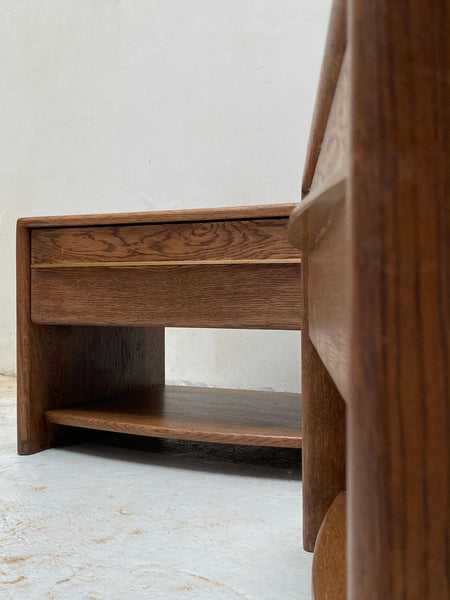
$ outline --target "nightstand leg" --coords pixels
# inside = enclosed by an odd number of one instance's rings
[[[345,477],[345,403],[336,388],[313,345],[304,330],[302,337],[302,433],[303,437],[302,454],[303,508],[303,537],[305,550],[313,551],[319,529],[328,510],[338,493],[346,488]]]
[[[164,328],[62,326],[46,325],[35,325],[30,318],[30,252],[29,229],[19,226],[17,233],[17,353],[18,397],[17,401],[18,421],[18,454],[30,454],[53,446],[68,438],[68,429],[46,423],[44,416],[46,410],[74,404],[87,403],[101,398],[138,390],[151,385],[164,383]]]

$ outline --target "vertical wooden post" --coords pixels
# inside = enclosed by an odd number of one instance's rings
[[[337,494],[345,488],[345,404],[330,376],[324,366],[308,335],[308,300],[307,280],[308,269],[307,252],[305,252],[302,267],[302,285],[304,304],[302,339],[302,481],[303,507],[303,542],[305,550],[313,552],[317,535],[325,515]]]
[[[309,337],[308,328],[308,252],[304,251],[302,258],[302,296],[303,304],[302,327],[302,458],[303,520],[303,542],[305,550],[313,552],[318,532],[327,511],[338,493],[345,488],[345,404],[334,383],[329,375]],[[345,0],[334,0],[331,11],[325,51],[311,130],[303,179],[302,188],[304,196],[310,191],[317,166],[328,119],[344,56],[347,41],[346,26],[347,13]],[[309,247],[307,239],[304,239],[303,248]]]
[[[352,176],[351,187],[353,255],[353,297],[352,388],[348,414],[348,492],[349,496],[348,593],[350,600],[448,600],[450,593],[450,525],[450,199],[450,12],[446,0],[408,2],[387,0],[358,0],[351,3],[352,93]]]

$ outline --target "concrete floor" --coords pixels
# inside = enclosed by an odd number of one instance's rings
[[[98,433],[82,444],[57,448],[27,457],[17,457],[15,441],[15,381],[0,377],[0,598],[7,600],[122,600],[158,599],[171,600],[267,600],[310,599],[312,555],[301,550],[301,480],[299,451],[265,449],[164,441]]]

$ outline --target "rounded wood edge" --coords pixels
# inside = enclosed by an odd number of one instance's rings
[[[276,218],[287,218],[294,207],[295,203],[285,203],[281,204],[273,204],[238,206],[211,208],[201,208],[174,210],[166,210],[141,212],[97,214],[79,215],[64,215],[32,217],[22,217],[18,219],[17,226],[28,228],[70,227],[87,226],[122,225],[127,225],[161,223],[174,223],[204,221],[240,220]]]
[[[301,433],[297,436],[265,433],[252,433],[215,430],[211,428],[187,428],[180,425],[166,426],[149,425],[144,423],[136,424],[104,420],[100,418],[93,419],[85,415],[78,415],[68,410],[56,409],[45,412],[45,420],[49,423],[81,428],[143,436],[191,441],[227,444],[298,449],[302,449],[302,440]]]
[[[308,194],[300,204],[298,204],[291,214],[288,223],[288,238],[291,244],[301,250],[305,250],[303,241],[304,219],[310,209],[329,204],[332,205],[345,198],[348,175],[346,171],[340,171],[325,181],[324,184],[318,187]]]
[[[312,577],[313,596],[314,600],[345,600],[347,596],[346,591],[346,492],[342,491],[336,497],[329,509],[320,528],[316,543],[313,562]]]
[[[347,0],[333,0],[326,40],[327,40],[321,70],[309,138],[302,184],[303,195],[310,191],[328,120],[347,45]]]

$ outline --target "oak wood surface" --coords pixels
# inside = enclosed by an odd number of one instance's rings
[[[162,223],[214,221],[249,219],[282,218],[287,218],[296,204],[266,204],[259,205],[211,208],[205,208],[161,211],[121,213],[78,215],[70,215],[34,217],[26,217],[19,219],[21,227],[36,228],[110,226],[116,225]]]
[[[322,316],[328,324],[334,312],[340,310],[339,278],[333,275],[333,290],[325,285],[333,273],[340,270],[340,248],[336,248],[337,253],[321,252],[319,243],[319,254],[324,260],[315,263],[311,274],[312,249],[321,241],[320,228],[327,232],[327,201],[324,208],[318,210],[318,220],[311,224],[308,217],[304,221],[296,218],[303,210],[302,203],[295,209],[290,227],[290,236],[293,244],[304,250],[302,257],[302,400],[303,422],[302,476],[303,516],[303,543],[305,550],[313,551],[321,524],[331,504],[338,493],[346,487],[346,469],[345,462],[346,444],[345,403],[311,339],[314,335],[311,325],[311,315],[316,326],[321,320],[317,313],[317,307],[310,297],[312,280],[317,282],[316,289],[322,300]],[[346,14],[345,3],[337,0],[333,6],[326,51],[316,103],[314,122],[311,131],[302,187],[304,198],[309,191],[319,202],[330,183],[336,186],[332,195],[331,215],[339,205],[347,171],[344,167],[348,163],[341,157],[348,145],[345,139],[348,134],[349,109],[344,105],[348,98],[348,73],[340,77],[346,42]],[[340,345],[340,337],[334,338],[335,344],[328,344],[326,337],[322,337],[323,343],[318,343],[323,355],[330,357],[338,372],[347,365],[339,361],[335,348]],[[333,111],[332,126],[327,127],[327,120],[331,115]],[[328,270],[328,259],[337,268]],[[324,143],[324,135],[329,136]],[[336,178],[330,177],[337,172]],[[317,172],[322,175],[314,177]],[[339,92],[336,88],[339,82]]]
[[[19,368],[22,390],[19,394],[19,452],[28,453],[54,445],[76,428],[66,428],[43,418],[43,411],[83,402],[84,408],[98,398],[164,382],[163,326],[237,327],[287,329],[300,329],[300,256],[288,245],[286,233],[287,217],[292,205],[269,206],[132,214],[20,219],[18,223],[18,258]],[[262,443],[278,443],[267,427],[259,436]],[[231,426],[219,434],[223,438],[234,438]],[[42,382],[37,384],[37,371],[44,375]],[[51,262],[30,264],[31,253],[34,260]],[[242,430],[236,440],[243,436],[254,444]]]
[[[320,526],[336,494],[346,488],[345,443],[345,404],[333,380],[324,365],[310,338],[309,307],[309,252],[305,251],[302,257],[302,400],[303,422],[302,478],[303,512],[303,545],[306,550],[313,551]],[[332,7],[324,57],[320,77],[302,182],[302,195],[306,195],[332,174],[327,171],[331,167],[339,172],[346,163],[344,157],[349,128],[350,112],[346,104],[348,97],[348,67],[342,68],[347,45],[347,2],[343,0],[334,0]],[[293,241],[298,246],[309,247],[308,227]],[[333,306],[336,298],[330,296],[330,302]],[[330,123],[330,115],[334,105],[334,113]],[[323,142],[326,132],[329,138]]]
[[[32,265],[103,263],[170,261],[176,262],[232,260],[236,261],[278,259],[299,259],[299,253],[288,242],[286,233],[287,219],[279,219],[226,221],[212,221],[188,223],[171,223],[127,226],[36,229],[32,231]]]
[[[308,214],[308,284],[309,336],[328,372],[344,400],[349,400],[351,383],[350,360],[350,339],[352,312],[350,287],[351,283],[349,233],[347,207],[345,192],[345,179],[340,189],[341,196],[320,206],[312,207]]]
[[[313,600],[345,600],[347,596],[347,573],[346,562],[347,530],[346,507],[347,497],[346,492],[339,492],[327,512],[320,528],[314,553],[312,576]]]
[[[349,207],[346,191],[349,174],[350,92],[350,52],[346,50],[332,103],[311,186],[311,191],[294,211],[291,219],[301,218],[303,211],[307,213],[294,230],[301,231],[303,222],[307,228],[308,250],[308,334],[335,385],[344,399],[348,400],[350,391],[350,336],[352,311],[350,290],[351,280],[351,269]]]
[[[303,255],[302,270],[302,348],[301,356],[302,380],[302,486],[303,520],[303,545],[305,550],[313,552],[318,533],[324,518],[331,504],[338,493],[345,488],[346,469],[345,464],[346,440],[345,425],[345,403],[319,355],[308,334],[309,330],[309,279],[308,275],[309,265],[309,246],[308,227],[302,231],[301,239],[306,249]]]
[[[346,449],[346,405],[311,341],[302,333],[302,464],[303,536],[303,545],[305,550],[313,552],[319,530],[325,516],[337,493],[346,488],[346,465],[345,461]]]
[[[448,3],[442,0],[407,2],[361,0],[352,3],[351,19],[353,125],[352,129],[351,234],[353,245],[353,265],[352,388],[348,414],[349,539],[349,599],[446,600],[450,595],[450,148],[450,17]]]
[[[17,232],[17,382],[18,450],[20,454],[28,454],[51,447],[67,437],[67,433],[57,426],[46,423],[42,415],[46,410],[82,400],[88,402],[99,395],[132,391],[164,381],[164,330],[160,328],[150,329],[127,327],[60,327],[36,325],[31,320],[30,243],[30,231],[19,222]]]
[[[345,52],[347,39],[346,23],[347,15],[347,0],[333,0],[322,65],[309,139],[303,176],[302,191],[304,195],[310,191],[316,170],[318,158],[321,150],[333,100]]]
[[[161,386],[152,387],[137,393],[123,395],[96,403],[48,411],[45,416],[48,421],[65,425],[150,436],[199,441],[296,448],[301,448],[301,403],[299,394],[222,389],[201,388],[182,386]]]
[[[313,600],[346,600],[346,491],[338,494],[332,503],[323,521],[318,535],[314,554],[312,576]]]
[[[283,329],[300,329],[300,265],[292,264],[284,265],[238,265],[114,267],[50,268],[32,270],[32,298],[31,315],[34,323],[51,324],[161,326]]]
[[[308,264],[308,280],[304,295],[308,295],[308,335],[343,398],[348,399],[350,391],[350,361],[351,298],[350,294],[351,276],[348,201],[346,195],[349,155],[349,53],[347,53],[339,77],[320,153],[318,158],[310,192],[304,196],[303,200],[294,210],[290,218],[289,235],[291,242],[306,252]]]
[[[339,172],[344,173],[348,175],[349,169],[350,133],[350,50],[346,49],[342,63],[341,69],[334,94],[329,116],[316,165],[313,180],[309,187],[311,191]]]
[[[317,185],[291,215],[289,226],[289,237],[292,243],[304,250],[302,268],[304,308],[303,314],[302,357],[302,396],[304,420],[303,429],[303,543],[306,550],[313,551],[319,529],[332,501],[338,492],[345,488],[345,405],[340,393],[348,392],[349,378],[348,348],[349,344],[349,326],[346,316],[349,310],[348,299],[343,298],[349,291],[343,259],[343,230],[346,225],[343,221],[343,203],[345,199],[346,175],[340,173],[321,186]],[[308,334],[304,334],[306,321]]]
[[[328,226],[328,220],[335,206],[344,200],[346,191],[347,181],[347,173],[341,171],[336,174],[329,177],[321,185],[317,185],[303,198],[302,202],[298,204],[291,214],[288,225],[288,239],[294,246],[300,249],[307,249],[314,248],[315,243],[322,237],[326,235],[326,229]],[[303,231],[308,232],[308,226],[311,233],[311,239],[307,248],[304,242],[304,235]],[[317,215],[312,224],[308,218],[313,210]],[[317,226],[312,230],[313,225]]]

